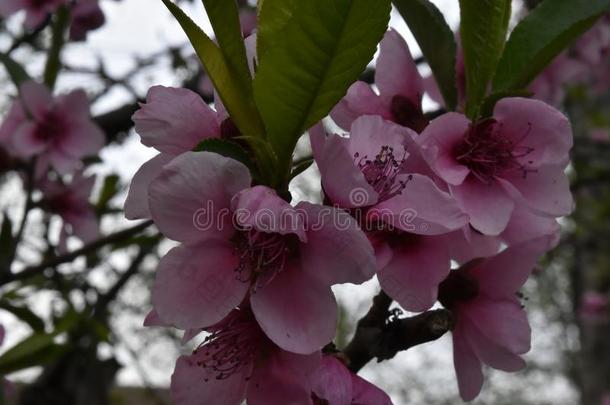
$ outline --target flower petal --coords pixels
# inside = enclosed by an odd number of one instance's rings
[[[53,97],[47,87],[41,84],[31,81],[27,81],[20,85],[20,95],[24,109],[30,115],[36,120],[40,120],[44,118],[45,113],[50,110],[53,104]]]
[[[361,116],[366,115],[378,115],[388,120],[393,118],[388,106],[382,100],[372,89],[368,83],[358,81],[353,84],[349,88],[346,96],[335,106],[330,115],[334,122],[341,128],[345,130],[349,130],[356,119]]]
[[[154,86],[149,90],[146,103],[134,114],[133,119],[137,133],[141,136],[143,145],[154,147],[159,151],[174,154],[182,153],[190,150],[204,139],[220,136],[220,129],[217,114],[206,104],[198,94],[183,88],[174,88],[159,86]]]
[[[328,405],[352,405],[352,374],[343,363],[334,357],[326,355],[322,358],[321,365],[313,374],[311,379],[312,391],[319,399],[327,401]]]
[[[292,267],[288,267],[275,276],[272,281],[252,294],[250,300],[253,311],[258,322],[269,338],[282,349],[301,354],[309,354],[321,349],[332,340],[336,332],[337,312],[337,306],[330,288],[313,279],[293,264]]]
[[[393,247],[393,256],[388,265],[378,271],[378,278],[381,286],[386,293],[395,300],[405,309],[412,312],[421,312],[430,308],[435,302],[437,298],[438,286],[448,275],[450,270],[450,259],[443,239],[423,236],[415,236],[397,246]]]
[[[250,185],[251,179],[248,169],[241,163],[214,153],[204,152],[186,152],[164,166],[159,176],[151,182],[149,189],[149,206],[154,221],[164,235],[177,241],[192,242],[213,238],[227,238],[234,233],[230,209],[230,202],[234,195]]]
[[[352,404],[361,405],[393,405],[393,404],[390,398],[383,390],[355,374],[352,374]]]
[[[152,181],[159,176],[164,165],[170,162],[175,157],[164,153],[160,153],[142,165],[135,174],[132,179],[127,197],[124,206],[125,217],[131,220],[149,218],[151,217],[149,206],[148,189]]]
[[[249,288],[248,283],[238,280],[234,271],[238,265],[238,261],[231,244],[214,241],[191,246],[182,245],[174,248],[165,256],[160,261],[152,294],[152,301],[155,309],[162,320],[181,329],[186,329],[206,327],[215,324],[221,320],[233,309],[240,304]]]
[[[476,398],[480,392],[483,384],[484,379],[482,371],[482,365],[480,360],[472,349],[463,329],[463,325],[459,322],[453,333],[453,349],[454,365],[459,387],[460,395],[464,401],[470,401]]]
[[[297,210],[305,213],[307,220],[307,242],[300,245],[300,254],[303,271],[327,286],[342,283],[354,283],[359,284],[371,279],[376,269],[376,263],[373,248],[366,236],[359,227],[354,218],[344,211],[331,207],[311,204],[303,201],[296,206]]]

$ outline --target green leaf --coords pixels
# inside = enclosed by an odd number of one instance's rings
[[[14,240],[12,232],[13,230],[13,225],[8,215],[5,213],[2,219],[2,224],[0,228],[0,271],[8,270],[11,264],[12,260],[14,256]]]
[[[393,0],[393,4],[402,16],[417,41],[422,52],[431,69],[448,109],[455,110],[458,100],[456,84],[456,73],[455,69],[457,48],[453,31],[447,24],[442,14],[435,5],[428,0]]]
[[[61,69],[61,52],[65,43],[67,34],[67,30],[69,23],[70,13],[67,7],[60,7],[56,14],[53,16],[51,45],[48,54],[44,72],[44,82],[50,89],[54,88],[59,72]]]
[[[103,184],[96,207],[97,212],[100,213],[105,211],[107,207],[110,200],[120,191],[119,176],[115,174],[111,174],[106,177]]]
[[[251,91],[251,78],[239,17],[238,9],[235,0],[202,0],[209,18],[221,50],[224,56],[239,77],[245,87]]]
[[[13,304],[5,300],[0,300],[0,308],[4,310],[13,314],[22,321],[26,323],[31,327],[33,331],[38,332],[44,332],[45,325],[43,320],[35,314],[28,308],[24,306],[13,305]]]
[[[599,16],[610,10],[610,0],[545,0],[539,5],[518,24],[510,36],[500,62],[493,83],[497,91],[519,88],[525,88],[555,57],[578,37],[590,28]]]
[[[262,0],[258,2],[259,10],[259,16],[258,14],[259,23],[257,31],[257,53],[260,59],[272,45],[275,40],[281,37],[281,33],[288,25],[291,20],[294,16],[294,12],[297,8],[297,0],[285,0],[282,2],[274,1],[266,2],[264,7]]]
[[[461,20],[461,39],[463,48],[466,72],[467,101],[466,108],[466,113],[472,120],[477,117],[479,106],[486,94],[490,82],[495,72],[504,47],[507,30],[507,13],[510,13],[510,5],[506,4],[512,0],[460,0]]]
[[[26,81],[32,80],[23,66],[22,66],[8,55],[0,52],[0,61],[4,66],[11,80],[14,84],[18,90],[21,84]]]
[[[345,95],[348,88],[364,70],[374,54],[377,45],[386,30],[391,8],[390,0],[307,0],[293,3],[290,21],[280,32],[276,32],[272,47],[259,56],[258,70],[254,82],[254,97],[265,124],[269,140],[278,158],[281,175],[288,179],[292,154],[297,141],[304,131],[327,115],[333,106]],[[265,0],[264,8],[285,8],[287,3],[283,0]],[[270,22],[261,18],[261,28]]]
[[[239,144],[233,141],[216,138],[210,138],[199,143],[193,150],[200,152],[204,151],[216,153],[223,156],[236,160],[244,164],[250,171],[254,175],[256,172],[256,167],[247,151]]]
[[[249,92],[218,46],[178,7],[169,0],[162,0],[165,5],[174,16],[183,29],[203,64],[207,73],[212,81],[231,117],[242,134],[252,136],[264,136],[265,129],[252,98],[248,97]]]

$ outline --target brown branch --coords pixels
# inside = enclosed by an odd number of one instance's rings
[[[48,268],[53,268],[61,264],[70,262],[81,256],[91,253],[109,244],[116,243],[125,240],[142,232],[153,224],[152,220],[148,220],[130,228],[123,230],[99,239],[72,252],[52,258],[38,265],[28,267],[17,273],[11,273],[8,269],[4,269],[0,272],[3,276],[0,279],[0,286],[13,281],[22,280],[38,275]]]
[[[357,372],[371,360],[376,357],[378,362],[393,358],[398,352],[406,350],[417,345],[436,340],[453,328],[453,318],[451,312],[445,309],[431,310],[415,316],[401,319],[393,318],[390,308],[392,300],[382,291],[373,299],[373,303],[369,311],[358,323],[355,335],[343,352],[348,360],[349,367],[353,372]]]

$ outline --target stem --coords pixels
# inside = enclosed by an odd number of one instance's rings
[[[65,38],[69,20],[69,12],[66,6],[60,8],[54,17],[52,28],[52,39],[48,57],[44,73],[44,82],[50,89],[54,88],[61,65],[61,51],[65,43]]]
[[[42,272],[48,268],[53,268],[61,264],[70,262],[83,255],[86,255],[99,249],[107,245],[125,240],[142,232],[154,223],[149,220],[132,227],[107,236],[99,239],[74,251],[64,255],[58,256],[38,265],[28,267],[18,273],[12,274],[5,271],[0,271],[0,274],[6,274],[0,281],[0,286],[8,283],[14,281],[27,279],[35,276]]]

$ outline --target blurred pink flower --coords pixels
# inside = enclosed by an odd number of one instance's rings
[[[451,194],[470,217],[470,224],[485,235],[498,235],[506,229],[516,206],[525,207],[538,215],[556,217],[569,214],[574,207],[568,181],[564,173],[572,143],[572,131],[568,120],[563,114],[541,101],[521,98],[504,98],[496,104],[493,117],[472,124],[463,114],[449,113],[434,120],[417,139],[424,149],[424,156],[438,175],[448,184]]]
[[[392,405],[392,401],[384,391],[348,370],[346,366],[339,360],[332,356],[328,355],[323,357],[319,367],[310,377],[314,399],[313,405]]]
[[[588,291],[583,294],[580,307],[580,316],[583,321],[593,323],[609,321],[610,319],[610,301],[608,298],[607,294],[602,294],[595,291]]]
[[[74,235],[81,239],[84,243],[90,243],[99,237],[99,227],[97,217],[94,208],[89,200],[95,181],[95,176],[84,176],[82,171],[75,173],[72,179],[69,183],[64,183],[58,180],[52,181],[45,180],[40,186],[43,195],[42,206],[51,212],[60,216],[63,221],[63,225],[60,236],[60,248],[66,250],[65,243],[68,235]]]
[[[26,14],[25,26],[29,29],[34,29],[44,22],[48,15],[56,11],[62,5],[66,4],[66,0],[2,0],[0,3],[0,16],[5,17],[6,18],[19,11],[24,10]]]
[[[583,82],[589,72],[586,65],[579,61],[568,57],[567,53],[562,53],[530,84],[528,89],[534,93],[534,97],[547,103],[554,106],[560,106],[564,99],[566,86],[578,83]]]
[[[263,186],[250,187],[251,179],[248,169],[237,161],[210,152],[186,152],[165,165],[161,173],[149,186],[149,204],[153,219],[163,234],[183,244],[169,252],[160,262],[153,292],[153,304],[162,321],[183,329],[201,328],[216,323],[244,300],[249,291],[252,309],[263,330],[280,348],[302,354],[312,353],[327,344],[335,335],[337,308],[330,286],[339,283],[361,283],[372,277],[375,267],[373,249],[353,218],[346,213],[332,208],[303,203],[293,207],[282,199],[272,190]]]
[[[510,372],[520,370],[525,364],[520,356],[530,350],[530,327],[525,313],[516,294],[526,281],[534,267],[538,258],[548,249],[549,237],[543,237],[512,246],[492,257],[473,261],[457,270],[453,270],[447,279],[440,286],[439,299],[444,306],[453,312],[455,320],[453,335],[454,362],[460,393],[463,399],[468,401],[474,399],[480,391],[483,383],[482,364],[501,370]]]
[[[356,118],[363,115],[378,115],[420,133],[427,124],[427,120],[423,114],[421,103],[424,90],[424,83],[413,60],[406,41],[395,30],[391,29],[385,35],[380,44],[380,52],[376,67],[375,78],[375,83],[379,91],[379,95],[365,82],[358,81],[350,87],[347,94],[331,112],[331,118],[342,128],[348,130]]]
[[[105,22],[105,17],[103,12],[99,5],[99,0],[77,0],[71,11],[71,22],[69,35],[72,41],[81,41],[85,40],[89,31],[94,30],[102,26]]]
[[[308,375],[318,368],[321,353],[317,352],[307,355],[290,353],[279,348],[268,339],[258,325],[248,307],[231,311],[226,318],[206,330],[212,334],[189,356],[183,356],[178,359],[171,383],[171,396],[176,405],[220,404],[225,405],[240,405],[246,398],[249,405],[293,404],[313,405]]]
[[[133,116],[136,132],[140,135],[142,144],[157,149],[160,153],[142,166],[135,175],[132,180],[124,208],[126,218],[131,219],[150,218],[150,213],[148,205],[148,187],[151,181],[159,175],[163,166],[177,156],[192,149],[203,140],[211,138],[220,137],[222,133],[222,116],[207,105],[199,95],[187,89],[158,86],[153,86],[148,93],[146,103],[141,104],[141,108]]]
[[[30,81],[21,85],[20,98],[16,100],[0,128],[0,139],[11,153],[23,158],[37,157],[36,171],[39,178],[51,166],[61,174],[67,174],[79,168],[83,157],[95,155],[105,143],[105,137],[102,131],[91,119],[89,112],[89,102],[84,91],[78,90],[54,98],[45,86]]]

